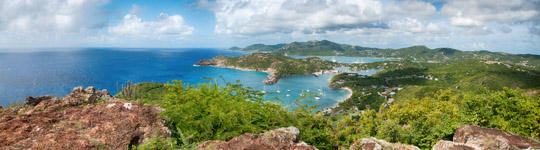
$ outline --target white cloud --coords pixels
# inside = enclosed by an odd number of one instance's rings
[[[121,23],[116,26],[110,27],[108,28],[108,32],[112,34],[129,36],[134,37],[153,37],[168,36],[179,37],[192,34],[195,30],[194,27],[187,25],[184,20],[182,16],[178,15],[169,16],[169,15],[162,13],[153,21],[144,21],[136,15],[130,14],[125,15]]]
[[[442,7],[441,11],[443,15],[449,17],[451,25],[470,28],[483,27],[488,23],[497,23],[510,24],[522,22],[529,22],[536,19],[537,20],[540,16],[538,1],[522,0],[453,0],[448,2]]]
[[[93,12],[95,8],[104,4],[108,3],[108,0],[4,0],[0,2],[0,31],[5,30],[11,32],[80,32],[86,29],[88,24],[91,24],[93,20],[89,20],[85,19],[89,14]]]
[[[247,1],[218,0],[215,2],[209,2],[206,0],[200,0],[193,5],[197,8],[210,9],[215,12],[216,18],[215,33],[219,35],[233,35],[240,38],[260,36],[267,36],[279,33],[280,37],[289,35],[293,38],[300,38],[309,36],[314,37],[330,36],[340,34],[350,35],[351,34],[369,34],[372,36],[387,36],[421,34],[432,32],[440,32],[442,29],[437,25],[426,20],[437,14],[436,8],[430,3],[414,0],[398,2],[393,2],[386,3],[382,1],[372,0],[317,0],[301,1],[297,0]],[[385,32],[385,34],[380,34],[377,32]]]
[[[218,34],[258,35],[263,34],[271,34],[275,32],[286,33],[290,33],[294,31],[307,32],[323,32],[327,30],[336,30],[342,28],[371,27],[377,27],[382,24],[377,23],[383,19],[383,6],[380,1],[370,0],[312,0],[308,1],[288,0],[262,1],[236,1],[218,0],[216,3],[218,7],[213,8],[216,15],[216,23],[215,32]]]
[[[437,13],[436,9],[432,4],[424,2],[412,0],[407,0],[409,1],[398,2],[400,3],[390,2],[390,3],[386,5],[385,10],[387,10],[388,15],[395,15],[399,17],[405,16],[408,17],[418,18],[423,19],[427,19],[433,17]]]

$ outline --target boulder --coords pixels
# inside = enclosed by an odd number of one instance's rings
[[[89,104],[94,103],[102,99],[106,99],[107,100],[112,99],[112,96],[105,89],[101,91],[96,91],[95,87],[90,86],[85,89],[81,86],[74,88],[71,94],[67,95],[64,99],[65,103],[71,106],[75,106],[83,104]]]
[[[45,96],[34,97],[28,96],[25,100],[24,106],[25,105],[31,106],[35,106],[37,105],[41,102],[47,100],[57,99],[55,97],[48,95]]]
[[[147,106],[120,99],[115,99],[95,104],[72,106],[65,102],[54,98],[55,100],[48,100],[42,101],[36,106],[29,105],[6,109],[0,109],[0,149],[106,149],[127,149],[131,145],[139,145],[147,142],[149,138],[158,136],[165,137],[170,137],[170,132],[158,116],[161,109],[155,106]],[[72,96],[68,99],[83,98],[88,98],[86,93],[76,93],[84,91],[77,88],[73,92],[84,96]],[[125,108],[127,103],[130,108]]]
[[[365,138],[358,140],[351,145],[349,149],[350,150],[388,150],[386,149],[395,150],[420,150],[418,147],[410,145],[394,144],[390,143],[386,141],[372,137],[370,138]]]
[[[298,140],[297,138],[300,132],[297,128],[293,127],[289,127],[285,128],[281,128],[273,130],[259,134],[255,134],[247,133],[234,138],[228,142],[217,140],[207,141],[202,143],[198,145],[197,149],[206,150],[243,150],[250,149],[256,150],[260,149],[271,150],[316,150],[316,148]]]
[[[532,140],[504,131],[496,129],[486,128],[480,127],[476,125],[462,125],[457,128],[454,134],[453,142],[460,143],[473,147],[477,147],[481,149],[494,149],[515,150],[533,148],[540,148],[540,145],[537,144]]]
[[[450,141],[441,140],[437,142],[432,149],[435,150],[482,150],[479,148],[467,145],[460,143],[458,143]]]

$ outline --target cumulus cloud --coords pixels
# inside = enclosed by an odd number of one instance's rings
[[[422,34],[431,32],[435,32],[440,35],[441,27],[427,20],[437,14],[436,8],[431,3],[414,0],[387,3],[376,0],[311,0],[307,1],[291,0],[257,1],[241,1],[219,0],[215,2],[209,2],[206,0],[202,0],[195,3],[193,6],[214,11],[216,18],[215,33],[221,35],[235,35],[239,37],[270,36],[275,35],[279,32],[280,37],[288,35],[294,38],[300,38],[308,36],[313,37],[341,35],[355,36],[359,34],[379,37]]]
[[[89,14],[95,10],[95,8],[104,4],[108,3],[108,0],[32,0],[28,1],[22,0],[4,0],[0,2],[0,30],[6,30],[12,32],[77,32],[84,31],[93,20],[89,20],[85,19]]]
[[[192,34],[195,30],[194,27],[187,25],[184,20],[182,16],[178,15],[169,16],[169,15],[162,13],[153,21],[145,21],[137,16],[132,14],[126,14],[120,24],[108,28],[108,32],[112,34],[122,35],[126,35],[138,37],[165,36],[183,36]]]
[[[433,17],[437,13],[436,9],[432,4],[420,1],[404,1],[399,3],[391,2],[386,5],[385,9],[387,14],[391,16],[396,15],[394,16],[403,17],[403,16],[416,18],[427,19]]]
[[[540,16],[540,7],[538,1],[520,0],[473,0],[475,1],[467,0],[453,0],[448,2],[442,7],[441,12],[443,15],[448,17],[451,25],[468,29],[464,29],[472,34],[484,34],[494,33],[486,29],[486,24],[490,23],[505,24],[512,24],[528,22],[534,22],[534,20],[539,20]],[[505,34],[511,32],[510,28],[507,27],[499,30]]]

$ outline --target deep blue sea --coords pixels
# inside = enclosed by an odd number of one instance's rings
[[[40,49],[21,52],[20,50],[0,50],[0,105],[7,106],[12,102],[25,99],[26,96],[34,96],[51,95],[62,97],[70,93],[75,86],[94,86],[99,89],[107,89],[113,95],[117,93],[116,82],[123,83],[129,80],[136,82],[156,82],[165,83],[172,80],[180,80],[193,84],[205,82],[202,77],[216,77],[220,75],[229,82],[240,80],[243,85],[270,92],[280,91],[280,93],[266,94],[265,98],[279,97],[285,106],[301,96],[299,94],[308,90],[313,93],[322,93],[326,95],[317,100],[310,98],[314,100],[313,104],[319,104],[319,110],[327,108],[346,98],[349,93],[345,90],[328,88],[329,80],[335,74],[324,74],[318,77],[311,75],[302,75],[283,78],[275,85],[265,85],[261,82],[269,75],[263,72],[245,71],[232,69],[211,67],[200,67],[192,66],[199,60],[212,58],[218,55],[237,56],[248,54],[248,52],[228,51],[216,49],[168,49],[118,48],[84,48],[82,49]],[[363,62],[384,61],[385,59],[346,57],[332,58],[328,57],[323,59],[332,59],[344,62],[348,60],[362,60]],[[381,70],[365,70],[357,73],[369,75]]]

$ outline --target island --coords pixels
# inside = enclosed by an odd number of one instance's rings
[[[312,57],[301,59],[297,59],[285,56],[273,54],[265,53],[254,53],[246,55],[237,57],[229,57],[221,55],[208,60],[201,60],[194,65],[197,66],[209,66],[229,68],[244,70],[265,72],[269,74],[269,77],[262,82],[265,84],[273,84],[277,83],[280,78],[295,75],[305,75],[314,74],[316,75],[331,71],[335,67],[339,66],[343,66],[344,64],[334,62],[326,60],[316,57]]]

